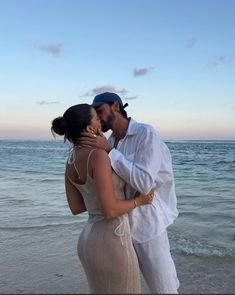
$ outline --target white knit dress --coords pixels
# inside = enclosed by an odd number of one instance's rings
[[[124,293],[140,293],[140,280],[138,260],[132,244],[128,215],[127,213],[115,219],[108,220],[104,217],[98,206],[93,180],[87,173],[87,179],[85,185],[74,184],[83,196],[86,207],[89,214],[89,218],[85,226],[80,235],[78,243],[78,254],[86,274],[88,281],[91,293],[101,293],[105,294]],[[114,184],[116,198],[125,200],[124,189],[125,182],[113,172],[112,176]]]

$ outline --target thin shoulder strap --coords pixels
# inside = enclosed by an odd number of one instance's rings
[[[88,173],[88,168],[90,157],[93,152],[94,151],[97,149],[92,149],[89,154],[87,160],[87,175]]]
[[[73,165],[75,170],[77,174],[79,179],[80,179],[80,175],[78,170],[76,166],[76,152],[74,147],[70,152],[70,154],[67,161],[67,164],[72,165]],[[71,179],[68,174],[68,173],[67,171],[67,176],[70,181],[70,182],[74,184],[74,183]]]
[[[68,173],[68,168],[67,170],[68,166],[67,165],[66,170],[66,175],[70,183],[74,185],[76,187],[77,184],[71,179]]]

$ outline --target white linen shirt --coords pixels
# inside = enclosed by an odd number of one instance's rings
[[[129,216],[132,238],[134,242],[145,242],[154,238],[166,230],[167,226],[171,224],[178,215],[176,194],[175,193],[174,179],[171,156],[168,148],[164,142],[159,137],[153,127],[147,124],[137,122],[130,118],[129,125],[125,137],[120,140],[116,148],[114,148],[114,137],[112,133],[109,138],[109,142],[112,149],[109,153],[112,168],[126,183],[125,193],[127,199],[133,198],[136,191],[142,192],[147,195],[151,188],[156,188],[153,201],[151,205],[146,205],[137,207],[130,212]]]

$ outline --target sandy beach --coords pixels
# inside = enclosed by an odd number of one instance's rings
[[[235,274],[235,259],[225,258],[205,258],[193,256],[189,256],[173,255],[176,264],[178,275],[181,285],[178,291],[182,294],[235,294],[235,284],[234,280]],[[74,286],[74,292],[81,293],[89,293],[88,288],[85,276],[83,272],[80,272],[79,277],[79,288],[76,292],[76,286]],[[141,274],[141,279],[142,293],[145,294],[149,293],[149,290],[145,283],[145,282]],[[227,267],[227,271],[223,270]]]
[[[47,231],[37,230],[33,233],[29,232],[23,236],[19,235],[18,237],[15,235],[10,238],[1,241],[0,248],[2,254],[0,268],[0,293],[4,293],[8,294],[13,293],[17,294],[24,293],[32,294],[41,293],[51,293],[58,294],[65,293],[69,294],[89,293],[89,289],[87,283],[85,275],[76,253],[77,236],[72,233],[69,229],[62,232],[48,229]],[[186,256],[173,253],[173,256],[181,285],[178,293],[197,294],[235,293],[235,285],[234,281],[235,273],[235,257],[198,257],[191,255]],[[142,277],[142,293],[150,293]]]

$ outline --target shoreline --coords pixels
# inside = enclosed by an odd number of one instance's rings
[[[180,284],[178,291],[179,294],[235,294],[235,283],[234,279],[235,275],[235,257],[200,257],[192,255],[185,256],[178,254],[172,254],[175,263]],[[77,292],[78,294],[83,293],[88,293],[89,290],[83,270],[80,274],[80,279],[82,279],[79,285],[79,289],[72,291],[72,293]],[[151,294],[146,284],[142,275],[141,276],[141,294]]]
[[[0,276],[0,293],[9,294],[81,294],[81,293],[88,294],[89,290],[85,274],[76,253],[66,253],[60,256],[55,251],[53,256],[49,255],[46,257],[38,257],[36,261],[31,257],[26,264],[27,259],[23,258],[24,265],[12,262],[8,267],[5,275],[5,279]],[[180,282],[180,286],[178,290],[179,294],[235,294],[235,284],[234,280],[235,274],[235,257],[199,257],[191,255],[186,256],[172,253],[176,267],[178,276]],[[150,293],[141,274],[141,284],[142,294],[148,294]],[[63,248],[63,243],[59,243]]]
[[[77,255],[77,243],[80,230],[83,228],[82,223],[74,226],[68,226],[66,229],[56,228],[52,231],[51,228],[26,231],[17,234],[7,231],[8,232],[1,231],[2,239],[0,242],[0,251],[2,254],[0,258],[0,294],[73,294],[90,293],[85,274]],[[205,256],[185,255],[172,250],[172,255],[176,268],[180,285],[178,292],[182,294],[235,294],[235,256]],[[141,280],[142,294],[147,294],[149,291],[141,275]]]

